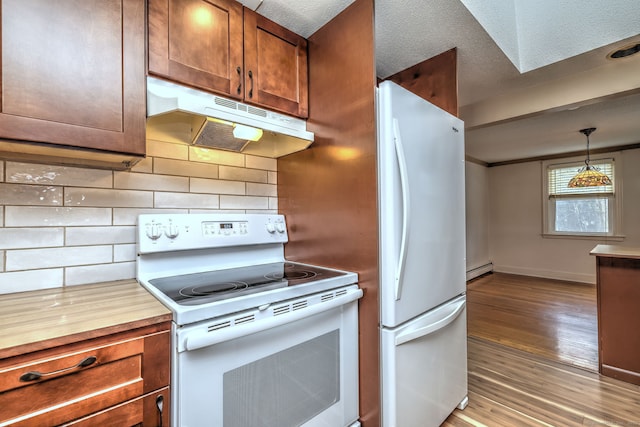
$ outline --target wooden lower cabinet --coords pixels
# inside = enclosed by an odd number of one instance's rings
[[[81,426],[169,426],[170,322],[160,324],[35,352],[0,360],[0,399],[2,406],[0,413],[0,426],[56,426],[60,425]]]
[[[640,305],[640,259],[628,259],[617,257],[597,256],[598,324],[600,374],[631,383],[640,385],[640,359],[638,355],[640,351],[640,317],[637,310]]]

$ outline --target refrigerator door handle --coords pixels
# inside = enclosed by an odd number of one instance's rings
[[[399,168],[401,189],[402,209],[402,226],[400,250],[397,265],[395,279],[395,299],[399,301],[401,292],[404,269],[406,259],[408,230],[409,224],[410,198],[408,180],[407,166],[405,157],[397,119],[393,117],[393,123],[394,145]]]
[[[454,321],[458,317],[465,307],[466,303],[465,299],[462,300],[454,304],[446,315],[440,319],[434,322],[429,319],[429,323],[424,325],[415,325],[415,327],[402,332],[395,337],[395,342],[396,346],[400,345],[433,333],[445,327]]]

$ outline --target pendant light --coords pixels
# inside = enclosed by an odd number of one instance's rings
[[[603,173],[596,167],[589,164],[590,160],[589,153],[589,135],[594,132],[597,128],[586,128],[579,131],[587,137],[587,146],[585,166],[579,169],[574,177],[569,181],[568,186],[570,188],[575,188],[599,186],[611,185],[611,180],[607,175]]]

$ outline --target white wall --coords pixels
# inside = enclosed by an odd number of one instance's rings
[[[479,164],[467,161],[465,169],[466,201],[466,265],[469,279],[486,271],[486,266],[490,263],[488,226],[489,220],[489,188],[488,181],[489,175],[488,168]]]
[[[542,170],[540,162],[532,162],[488,168],[489,220],[489,252],[495,271],[582,282],[595,283],[595,259],[588,253],[597,244],[604,243],[635,247],[640,247],[640,164],[640,150],[622,151],[623,219],[622,233],[627,237],[622,241],[608,241],[603,238],[584,239],[570,238],[542,238]]]

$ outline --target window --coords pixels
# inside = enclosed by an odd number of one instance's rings
[[[584,160],[579,160],[561,163],[549,161],[543,163],[543,203],[544,209],[543,222],[544,229],[542,234],[551,235],[597,236],[615,236],[619,234],[621,226],[621,210],[620,184],[616,178],[620,173],[620,164],[617,155],[606,158],[592,158],[590,163],[611,178],[612,185],[581,188],[569,188],[568,184],[571,179],[584,164]]]

